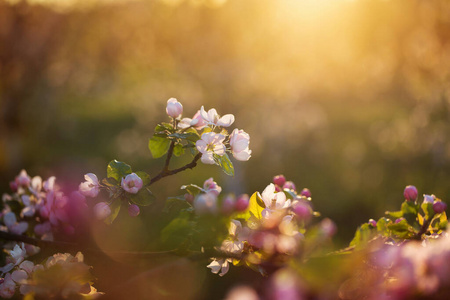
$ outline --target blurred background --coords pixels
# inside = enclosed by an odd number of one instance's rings
[[[312,192],[315,209],[336,222],[339,229],[336,240],[337,245],[345,246],[350,240],[356,227],[370,218],[380,218],[386,210],[397,209],[403,200],[403,188],[409,184],[417,185],[420,193],[433,194],[447,202],[450,197],[450,1],[402,0],[391,1],[371,0],[348,1],[340,0],[228,0],[94,1],[58,0],[0,1],[0,191],[9,191],[8,183],[25,167],[30,175],[57,176],[59,184],[75,190],[87,171],[105,177],[107,164],[112,158],[127,162],[136,170],[144,170],[153,175],[159,172],[164,159],[153,160],[146,144],[157,122],[166,121],[165,106],[168,98],[174,97],[184,104],[184,116],[191,117],[203,104],[207,109],[215,107],[221,115],[231,113],[236,116],[235,126],[249,132],[251,140],[252,157],[249,162],[235,162],[236,176],[230,179],[218,167],[202,165],[195,169],[160,181],[152,189],[158,199],[179,194],[178,187],[187,183],[201,184],[211,175],[227,192],[250,193],[262,191],[275,174],[283,174],[300,188],[308,187]],[[192,158],[188,157],[174,160],[174,166],[181,166]]]

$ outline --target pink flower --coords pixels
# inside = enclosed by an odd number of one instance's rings
[[[170,117],[175,118],[179,118],[183,112],[183,107],[181,103],[177,101],[178,100],[174,98],[170,98],[167,102],[166,112]]]
[[[60,222],[67,223],[69,218],[68,217],[67,210],[68,198],[60,192],[55,191],[51,191],[47,193],[45,205],[41,207],[40,211],[40,215],[44,218],[48,218],[50,222],[53,226],[57,226]]]
[[[251,156],[251,150],[249,150],[249,143],[250,137],[245,131],[237,129],[234,129],[230,136],[230,144],[232,153],[234,157],[238,160],[243,161],[248,161]]]
[[[273,183],[270,183],[265,189],[262,194],[261,197],[266,207],[262,212],[263,217],[268,219],[270,215],[274,210],[278,210],[286,208],[290,206],[291,204],[291,200],[286,200],[286,195],[282,192],[275,193],[275,187]]]
[[[206,164],[215,164],[214,158],[214,154],[221,156],[225,154],[226,148],[223,142],[225,140],[225,136],[221,134],[217,134],[213,132],[202,133],[201,139],[196,142],[196,146],[199,152],[202,153],[201,161]]]
[[[416,200],[418,196],[418,192],[416,187],[411,185],[409,185],[405,187],[404,192],[404,196],[407,201],[414,201]]]
[[[235,119],[233,114],[229,114],[225,115],[221,117],[217,114],[217,112],[214,108],[209,110],[207,113],[202,105],[200,110],[200,114],[207,124],[224,127],[228,127],[232,125],[233,124]]]
[[[204,191],[207,192],[213,193],[216,197],[217,196],[221,193],[222,189],[214,180],[212,177],[211,177],[204,182],[203,187]]]
[[[86,181],[80,184],[79,186],[79,190],[84,196],[93,198],[97,196],[99,192],[99,188],[100,188],[98,179],[96,175],[92,173],[88,173],[84,175],[84,177]]]
[[[249,205],[249,196],[246,194],[241,194],[237,199],[235,205],[235,210],[239,212],[243,212],[243,211],[247,210],[247,209]]]
[[[284,175],[276,175],[278,176],[274,176],[273,181],[273,183],[280,187],[282,187],[286,181],[286,179]]]
[[[111,210],[108,204],[104,202],[100,202],[96,204],[93,209],[95,215],[98,220],[103,220],[107,218],[111,213]]]
[[[21,170],[20,174],[15,178],[15,182],[16,182],[18,186],[24,187],[28,187],[30,185],[31,181],[30,175],[29,177],[25,169]]]
[[[215,194],[211,193],[200,193],[195,199],[193,204],[195,211],[198,215],[207,214],[215,214],[217,211],[217,198]]]
[[[5,276],[3,283],[0,284],[0,297],[5,298],[11,298],[13,297],[15,293],[16,285],[14,281],[12,280],[10,272],[9,274],[8,272]]]
[[[203,118],[201,117],[200,112],[201,111],[197,111],[197,112],[192,119],[190,118],[184,118],[179,122],[178,127],[182,129],[184,129],[190,127],[194,127],[194,128],[199,130],[203,129],[206,125],[206,124]]]
[[[136,174],[135,173],[131,173],[124,178],[122,178],[121,185],[124,190],[129,193],[136,194],[143,186],[143,182],[141,178]]]
[[[3,221],[7,228],[8,228],[9,232],[16,234],[21,235],[28,229],[28,223],[26,222],[17,222],[17,218],[13,212],[7,212],[3,217]]]

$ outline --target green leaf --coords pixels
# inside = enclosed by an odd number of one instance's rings
[[[369,240],[373,238],[374,234],[374,232],[370,227],[368,223],[362,225],[356,230],[355,235],[351,242],[350,241],[350,246],[355,246],[356,249],[361,248],[365,245],[366,245]]]
[[[166,154],[170,146],[170,141],[169,139],[156,136],[153,136],[149,141],[148,147],[153,157],[156,158],[162,157],[165,153]]]
[[[192,230],[194,226],[194,223],[190,221],[190,217],[188,213],[181,213],[178,217],[172,220],[161,232],[161,241],[169,247],[174,248],[178,247],[181,244],[185,243],[187,239],[189,239]]]
[[[203,192],[203,189],[200,187],[194,184],[190,184],[188,185],[184,185],[180,187],[182,188],[180,189],[185,190],[190,194],[195,196],[201,192]]]
[[[120,211],[122,202],[121,200],[117,198],[118,199],[114,199],[112,204],[110,205],[111,213],[104,221],[105,223],[109,225],[112,224],[112,223],[118,215]]]
[[[392,221],[385,217],[381,217],[377,222],[377,232],[386,237],[389,237],[390,235],[390,231],[388,227],[388,224]]]
[[[155,132],[158,133],[165,133],[167,131],[172,132],[173,130],[173,126],[172,124],[163,122],[164,123],[158,124],[155,128]]]
[[[407,201],[405,201],[402,203],[401,210],[403,212],[403,216],[410,225],[415,226],[417,222],[417,217],[419,210],[419,206],[417,205],[413,202]]]
[[[291,199],[291,200],[296,198],[297,196],[295,192],[291,190],[287,189],[284,189],[283,191],[287,198],[287,199]]]
[[[127,195],[130,201],[135,204],[139,206],[147,206],[151,204],[155,199],[154,195],[153,194],[150,190],[146,188],[142,188],[137,194],[129,194]]]
[[[192,207],[190,203],[186,201],[185,197],[183,196],[180,196],[176,197],[169,197],[166,202],[163,211],[164,212],[168,213],[169,212],[172,210],[177,209],[181,210],[182,209]]]
[[[134,173],[141,178],[143,182],[144,187],[145,186],[149,184],[150,184],[151,180],[151,179],[150,175],[143,171],[138,171]]]
[[[433,209],[433,203],[422,202],[421,207],[424,213],[426,220],[430,221],[433,217],[435,214],[434,210]]]
[[[401,211],[396,211],[392,212],[390,211],[386,211],[385,214],[389,216],[393,219],[397,219],[403,217],[403,212]]]
[[[221,156],[214,154],[214,158],[215,162],[219,165],[226,174],[230,176],[234,176],[234,167],[227,154],[225,152],[225,154]]]
[[[246,211],[234,214],[232,219],[243,219],[247,221],[253,216],[254,217],[258,220],[262,220],[262,212],[265,208],[264,202],[262,200],[257,192],[255,192],[251,197],[249,201],[249,205]]]
[[[107,177],[110,178],[114,178],[117,182],[121,183],[121,178],[126,176],[127,175],[132,173],[132,169],[131,168],[128,164],[114,160],[108,164],[107,171]]]
[[[174,133],[169,135],[169,137],[176,138],[189,141],[195,143],[198,139],[199,141],[200,137],[197,132],[197,131],[193,130],[195,131],[188,131],[181,133]]]
[[[415,232],[413,228],[408,224],[407,220],[404,219],[397,223],[392,223],[388,225],[388,227],[392,232],[395,235],[399,238],[404,239],[409,239],[415,236]]]
[[[185,153],[185,149],[184,149],[182,144],[176,144],[174,147],[173,155],[174,154],[176,156],[180,156],[184,154]]]

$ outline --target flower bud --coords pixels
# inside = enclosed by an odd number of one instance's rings
[[[428,195],[424,194],[424,196],[423,194],[424,198],[423,202],[426,203],[434,203],[435,199],[434,195]]]
[[[211,193],[203,193],[198,195],[195,199],[193,204],[195,210],[198,215],[207,214],[215,214],[217,211],[217,198],[215,194]]]
[[[11,191],[13,192],[17,192],[18,188],[18,185],[16,181],[12,181],[9,183]]]
[[[192,194],[186,193],[184,196],[185,200],[189,203],[192,204],[194,200],[194,196]]]
[[[222,204],[221,211],[224,215],[228,215],[232,213],[233,212],[235,208],[235,204],[236,200],[234,196],[235,195],[229,194],[223,199]]]
[[[183,112],[183,107],[181,103],[177,101],[178,100],[174,98],[170,98],[167,102],[166,112],[169,116],[173,118],[177,118],[180,117]]]
[[[128,214],[132,217],[136,217],[140,214],[140,210],[139,206],[135,205],[136,204],[131,204],[128,208]]]
[[[24,187],[28,187],[29,186],[31,182],[31,178],[28,175],[26,171],[27,170],[21,170],[20,174],[17,176],[15,180],[18,186]]]
[[[312,215],[312,211],[311,207],[308,203],[304,203],[302,200],[302,202],[298,202],[293,208],[294,213],[297,215],[298,219],[306,221],[308,221],[311,219]]]
[[[302,196],[306,196],[304,197],[310,198],[312,195],[309,189],[308,188],[304,188],[301,192],[300,195]]]
[[[283,186],[283,189],[286,189],[296,191],[296,189],[295,184],[291,181],[286,181]]]
[[[404,198],[408,201],[414,201],[416,200],[418,196],[418,192],[416,187],[411,185],[409,185],[405,187],[404,192]]]
[[[286,179],[284,175],[276,175],[278,176],[274,176],[273,181],[274,184],[280,186],[282,188],[286,181]]]
[[[435,201],[433,204],[433,208],[434,212],[438,214],[444,212],[447,208],[447,207],[446,203],[445,203],[441,201]]]
[[[100,202],[96,204],[93,209],[95,215],[98,220],[103,220],[107,218],[111,213],[111,210],[109,204],[104,202]]]
[[[331,237],[337,232],[337,228],[335,224],[331,219],[326,218],[321,221],[320,226],[321,232],[327,237]]]
[[[377,227],[377,223],[374,219],[370,219],[368,222],[368,224],[375,228]]]
[[[222,189],[214,180],[212,177],[205,181],[203,185],[203,190],[204,188],[205,192],[215,194],[213,195],[217,196],[221,193]]]
[[[235,205],[235,210],[239,212],[243,212],[243,211],[247,210],[247,209],[249,205],[249,196],[246,194],[241,194],[237,199]]]
[[[124,190],[129,193],[136,194],[137,194],[139,190],[143,187],[143,182],[141,178],[136,174],[135,173],[131,173],[121,180],[121,185]]]

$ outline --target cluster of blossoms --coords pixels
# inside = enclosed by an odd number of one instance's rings
[[[228,272],[230,264],[239,265],[245,264],[251,268],[265,274],[265,269],[286,261],[288,256],[302,255],[302,242],[305,238],[304,234],[314,214],[309,190],[304,189],[302,194],[297,194],[294,183],[289,183],[288,187],[282,188],[286,182],[283,175],[274,177],[274,183],[269,184],[261,194],[255,193],[251,198],[247,210],[233,214],[228,229],[228,236],[217,250],[221,252],[225,257],[219,258],[212,258],[212,262],[208,266],[212,272],[223,276]],[[323,239],[331,237],[336,231],[335,225],[329,219],[325,219],[318,225]],[[226,258],[227,253],[231,256]]]
[[[26,232],[30,235],[35,235],[44,240],[53,240],[54,233],[59,232],[70,235],[74,233],[76,224],[79,216],[86,207],[85,197],[76,191],[69,196],[67,196],[59,189],[55,183],[56,178],[53,176],[44,181],[38,176],[31,178],[24,169],[18,176],[9,184],[14,194],[4,194],[2,197],[4,207],[0,215],[4,225],[0,227],[0,230],[20,235]]]
[[[84,175],[85,181],[79,184],[79,192],[86,197],[94,198],[98,196],[102,188],[108,190],[113,199],[109,201],[101,201],[96,204],[93,209],[95,215],[98,220],[104,220],[112,214],[111,206],[121,195],[125,194],[135,195],[142,189],[144,184],[142,179],[135,173],[127,174],[120,179],[120,185],[111,178],[107,178],[111,181],[105,180],[104,184],[100,183],[97,176],[91,172]],[[139,215],[141,209],[135,204],[129,202],[128,211],[130,216],[135,217]]]
[[[91,285],[93,277],[90,273],[90,267],[83,262],[83,256],[79,251],[75,257],[67,253],[63,254],[59,253],[47,258],[43,264],[34,264],[31,260],[26,260],[27,254],[24,243],[20,246],[16,244],[13,250],[8,251],[7,263],[4,267],[0,268],[1,275],[0,284],[0,297],[5,298],[11,298],[16,294],[17,288],[22,295],[32,295],[41,298],[57,298],[66,299],[75,295],[79,296],[86,299],[93,299],[102,294],[100,293]]]
[[[203,130],[199,139],[195,144],[198,151],[202,154],[201,161],[206,164],[216,164],[218,159],[214,156],[223,157],[227,151],[231,152],[234,158],[241,161],[246,161],[250,159],[251,153],[249,146],[250,137],[244,130],[234,129],[230,135],[227,130],[221,129],[230,127],[234,123],[235,117],[231,114],[227,114],[221,117],[214,108],[207,111],[203,107],[191,118],[181,118],[183,111],[183,105],[174,98],[168,99],[166,111],[169,116],[179,121],[178,127],[184,130],[191,128],[198,130]]]

